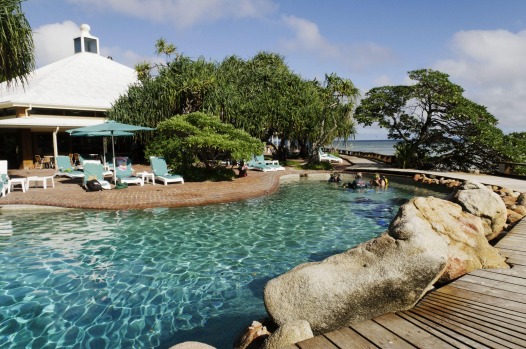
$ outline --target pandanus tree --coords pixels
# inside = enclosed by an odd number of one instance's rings
[[[22,10],[20,0],[0,0],[0,82],[7,82],[8,87],[13,84],[20,83],[25,84],[30,73],[35,69],[34,48],[32,33],[31,28]]]
[[[332,142],[335,137],[352,135],[354,131],[351,115],[359,92],[350,81],[334,75],[328,75],[323,83],[305,80],[290,70],[283,57],[274,53],[261,52],[246,61],[236,56],[227,57],[220,63],[210,62],[201,58],[194,60],[177,54],[174,60],[161,64],[151,65],[144,63],[137,66],[141,81],[117,101],[109,114],[110,118],[123,122],[153,127],[172,116],[200,112],[216,115],[223,121],[231,124],[266,143],[273,135],[277,135],[282,142],[275,146],[274,152],[280,160],[285,160],[289,150],[287,146],[290,142],[299,144],[303,155],[313,154],[312,150],[318,147]],[[176,53],[176,48],[161,40],[157,44],[157,52],[168,56]],[[140,137],[151,137],[151,134],[144,134]],[[154,76],[151,72],[154,68],[157,72]]]
[[[275,150],[278,158],[285,161],[288,152],[287,145],[288,141],[298,144],[302,155],[309,156],[319,146],[331,143],[334,138],[340,136],[348,137],[354,133],[352,114],[359,93],[350,80],[341,78],[334,74],[326,76],[324,83],[306,80],[291,71],[286,64],[283,57],[273,53],[261,52],[248,61],[244,61],[234,56],[228,58],[220,64],[218,73],[219,87],[218,101],[216,105],[220,106],[220,114],[224,120],[246,130],[263,141],[267,141],[273,135],[277,135],[281,141]],[[311,157],[310,161],[316,161],[316,157]]]

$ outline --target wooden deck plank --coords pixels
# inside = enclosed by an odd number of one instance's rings
[[[442,307],[435,307],[429,304],[418,304],[418,311],[425,311],[439,316],[443,319],[455,324],[458,327],[471,332],[476,333],[481,337],[491,340],[498,339],[500,343],[505,341],[506,345],[514,344],[526,348],[526,340],[516,337],[517,333],[502,326],[497,324],[498,328],[496,329],[475,318],[463,315],[458,312],[447,310]]]
[[[510,321],[514,323],[524,323],[526,326],[526,318],[525,314],[520,313],[502,308],[493,306],[479,302],[480,303],[473,302],[462,298],[452,297],[442,293],[434,293],[426,296],[426,299],[431,299],[439,302],[446,301],[451,304],[453,304],[457,307],[461,309],[465,308],[473,310],[473,311],[488,314],[504,321],[504,319]]]
[[[478,293],[498,297],[514,301],[522,302],[523,296],[515,292],[511,292],[500,289],[498,289],[484,285],[478,284],[471,282],[464,281],[461,279],[455,281],[455,287],[461,289],[465,289],[477,292]]]
[[[432,333],[425,330],[421,327],[419,327],[399,316],[393,313],[389,313],[382,316],[378,317],[373,320],[392,332],[395,333],[406,341],[419,348],[429,347],[430,348],[455,348],[455,347],[436,336]]]
[[[444,302],[440,302],[430,298],[426,298],[425,305],[430,308],[436,309],[448,314],[451,314],[458,317],[481,325],[494,324],[497,329],[502,332],[513,335],[526,341],[526,328],[523,323],[512,323],[505,321],[503,316],[499,318],[492,314],[487,312],[481,312],[477,310],[464,307],[460,307],[454,304]]]
[[[488,306],[494,305],[504,310],[511,312],[517,312],[526,313],[526,303],[518,301],[517,297],[511,299],[506,297],[499,297],[489,293],[485,293],[483,289],[475,289],[466,287],[462,288],[456,286],[462,286],[461,282],[455,282],[454,286],[448,285],[436,290],[437,293],[443,293],[458,297],[464,300],[477,302]]]
[[[373,349],[380,348],[367,340],[351,328],[346,328],[338,330],[328,333],[324,335],[339,348],[342,349]]]
[[[469,348],[487,348],[487,346],[482,344],[451,329],[447,326],[443,326],[439,321],[435,321],[426,317],[421,314],[415,313],[408,311],[397,313],[402,317],[418,326],[426,328],[430,331],[435,331],[438,337],[442,333],[444,341],[456,346],[458,348],[465,348],[466,346]]]
[[[406,313],[422,317],[451,331],[456,333],[456,338],[466,338],[473,342],[478,343],[477,347],[503,348],[507,348],[510,346],[504,346],[499,339],[480,331],[475,331],[467,326],[463,326],[452,320],[435,313],[419,307],[419,308],[406,311]]]
[[[349,327],[353,329],[368,340],[378,346],[382,348],[391,348],[395,349],[416,348],[393,333],[372,320],[367,320],[356,324]]]
[[[512,292],[516,293],[519,295],[526,295],[526,288],[519,285],[496,280],[478,276],[472,275],[466,275],[462,277],[462,282],[470,282],[479,285],[490,287],[498,290]]]
[[[526,266],[526,256],[517,254],[513,254],[508,257],[506,261],[509,264]]]
[[[332,349],[339,349],[335,345],[328,340],[325,336],[321,335],[320,336],[316,336],[307,340],[296,343],[296,346],[300,348],[301,349],[317,349],[321,348]]]
[[[512,255],[526,255],[526,252],[522,251],[519,251],[502,247],[499,247],[498,249],[502,256],[503,255],[504,257],[508,257]]]
[[[496,246],[499,250],[504,248],[524,253],[525,251],[523,246],[526,242],[522,241],[519,241],[510,239],[500,243]]]
[[[503,275],[512,276],[519,278],[526,279],[526,267],[524,266],[516,265],[518,266],[513,266],[512,268],[506,269],[482,269],[476,270],[469,274],[473,274],[476,275],[480,272],[485,273],[495,273]]]
[[[493,280],[521,286],[522,287],[526,287],[526,278],[520,276],[522,271],[507,269],[511,272],[507,273],[503,271],[504,272],[499,272],[488,270],[484,270],[476,270],[470,273],[471,276],[474,276]]]

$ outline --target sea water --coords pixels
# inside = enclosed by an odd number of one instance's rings
[[[340,141],[337,140],[333,142],[333,147],[344,150],[349,150],[359,152],[370,152],[385,155],[395,155],[395,150],[394,146],[400,141],[392,140],[350,140],[346,142],[342,140]]]
[[[143,210],[117,211],[76,210],[34,214],[26,213],[0,214],[0,348],[165,348],[184,341],[199,341],[221,348],[231,348],[234,338],[253,321],[266,316],[263,300],[263,289],[267,281],[303,262],[319,261],[333,254],[344,251],[383,232],[403,202],[412,196],[438,195],[411,182],[404,183],[391,179],[388,190],[347,191],[334,184],[311,181],[282,185],[278,192],[268,196],[234,203],[173,209],[159,208]]]

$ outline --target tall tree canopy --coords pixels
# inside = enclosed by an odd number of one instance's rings
[[[377,123],[381,127],[386,128],[390,139],[402,140],[398,147],[406,165],[421,168],[437,168],[453,170],[466,170],[473,168],[490,171],[496,169],[498,161],[503,156],[501,151],[503,134],[496,126],[497,119],[487,111],[485,107],[469,100],[462,95],[464,91],[461,87],[449,81],[449,76],[444,73],[428,69],[409,71],[409,77],[416,83],[408,86],[386,86],[374,88],[367,92],[355,114],[355,120],[367,126]]]
[[[350,137],[354,132],[352,113],[359,93],[350,80],[341,78],[335,75],[328,75],[323,83],[305,80],[290,70],[281,56],[273,53],[262,52],[246,61],[236,56],[229,56],[219,63],[207,61],[202,58],[195,60],[177,54],[175,59],[164,64],[155,66],[158,73],[154,76],[148,73],[153,67],[144,63],[137,66],[140,72],[141,83],[130,88],[127,94],[119,99],[109,113],[110,118],[120,121],[154,127],[160,122],[178,114],[186,114],[199,111],[219,116],[222,121],[227,122],[266,143],[274,134],[282,140],[275,152],[284,161],[288,152],[286,146],[289,141],[300,146],[305,156],[316,147],[331,143],[334,138],[340,136]],[[157,53],[175,54],[175,46],[166,44],[162,39],[157,44]],[[149,133],[142,137],[150,137]]]
[[[21,8],[21,0],[0,0],[0,82],[7,81],[8,86],[14,83],[25,83],[30,73],[35,69],[34,48],[32,33],[31,28]]]
[[[234,56],[226,58],[219,66],[218,77],[218,94],[215,108],[226,121],[246,130],[266,142],[272,135],[277,135],[282,141],[276,151],[280,159],[285,159],[288,151],[286,147],[287,140],[299,146],[303,156],[314,154],[317,147],[332,143],[333,139],[339,136],[349,137],[354,134],[354,126],[352,114],[359,93],[350,80],[341,78],[334,74],[326,76],[324,82],[304,80],[298,75],[292,72],[286,64],[283,57],[274,53],[260,52],[250,60],[244,61]],[[318,159],[313,156],[311,160]]]

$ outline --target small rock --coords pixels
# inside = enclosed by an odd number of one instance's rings
[[[237,338],[234,344],[234,349],[258,348],[262,345],[264,341],[270,334],[265,326],[261,322],[257,321],[253,321],[251,325]]]
[[[521,216],[526,216],[526,206],[522,205],[515,205],[515,206],[512,210],[517,213],[523,215]]]
[[[266,339],[264,344],[263,349],[279,349],[299,342],[314,337],[312,330],[309,324],[306,320],[297,320],[299,321],[288,322],[279,327],[277,330]]]
[[[516,211],[510,210],[508,208],[507,213],[508,213],[507,218],[507,223],[512,224],[514,224],[521,220],[524,217],[520,214],[515,212]]]
[[[173,346],[168,349],[216,349],[216,348],[206,344],[198,342],[190,341],[188,342],[184,342]]]

